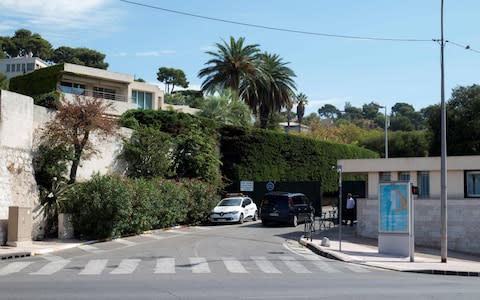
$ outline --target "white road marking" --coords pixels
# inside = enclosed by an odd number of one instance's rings
[[[3,276],[18,272],[22,270],[34,262],[14,262],[12,263],[11,263],[1,269],[0,270],[0,276]]]
[[[311,271],[310,271],[292,257],[288,256],[280,256],[279,258],[280,258],[290,270],[296,273],[311,273]]]
[[[319,260],[311,261],[311,263],[317,267],[319,269],[325,272],[330,273],[337,273],[341,272],[337,269],[332,267],[327,263]]]
[[[70,260],[61,259],[57,259],[57,260],[52,261],[44,266],[39,270],[35,272],[29,273],[32,275],[50,275],[59,271],[65,267],[69,262],[70,264]]]
[[[229,271],[232,273],[248,273],[248,272],[239,261],[234,258],[230,257],[223,257],[222,259],[228,271]]]
[[[103,252],[103,250],[101,250],[96,247],[89,245],[81,245],[77,247],[84,251],[91,253],[96,253]]]
[[[143,234],[140,236],[151,238],[157,240],[161,240],[166,238],[167,237],[163,236],[152,234]]]
[[[166,257],[168,258],[161,258],[157,259],[157,261],[154,273],[159,274],[172,274],[176,272],[175,269],[175,259],[170,257]]]
[[[90,260],[84,268],[79,274],[80,275],[98,275],[102,273],[106,266],[107,265],[108,259],[98,259],[94,260]]]
[[[125,274],[130,274],[135,271],[138,265],[141,261],[140,259],[123,259],[120,263],[118,267],[111,271],[110,274],[118,275]]]
[[[262,271],[265,273],[273,274],[277,274],[281,273],[273,264],[264,257],[260,256],[254,256],[256,257],[251,257],[251,258],[261,270]]]
[[[116,239],[112,241],[128,246],[132,246],[137,244],[136,243],[128,240],[122,239],[118,238],[120,239]]]
[[[210,273],[211,271],[207,262],[205,258],[201,257],[191,257],[190,260],[190,262],[192,266],[192,273]]]

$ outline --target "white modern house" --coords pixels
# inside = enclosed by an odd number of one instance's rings
[[[4,73],[7,77],[7,79],[17,76],[29,73],[42,68],[48,67],[49,65],[48,63],[37,57],[27,56],[18,57],[1,59],[0,60],[0,73]]]
[[[120,115],[130,109],[138,109],[136,108],[158,110],[163,108],[164,98],[164,92],[156,85],[135,81],[133,76],[126,74],[111,72],[106,70],[73,64],[68,63],[64,63],[47,67],[15,78],[10,81],[10,89],[15,92],[32,96],[54,90],[61,92],[64,96],[64,100],[70,100],[77,96],[97,97],[113,104],[112,110],[107,112],[112,115]]]
[[[366,237],[377,238],[379,231],[379,185],[384,182],[403,181],[409,181],[418,188],[419,194],[413,198],[415,244],[432,247],[440,248],[441,236],[440,187],[441,180],[440,157],[412,157],[414,158],[358,159],[339,160],[337,165],[342,165],[342,174],[361,175],[366,177],[365,198],[357,198],[357,234]],[[480,254],[480,239],[476,238],[480,235],[480,156],[449,156],[447,160],[447,223],[448,249],[469,253]]]

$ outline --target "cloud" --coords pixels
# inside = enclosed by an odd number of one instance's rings
[[[153,51],[139,52],[135,53],[135,56],[156,56],[171,55],[176,53],[176,51],[172,50],[162,50],[158,51]]]
[[[314,99],[308,99],[308,103],[305,107],[305,115],[307,115],[311,113],[318,113],[318,109],[320,108],[326,104],[331,104],[335,106],[339,109],[343,109],[343,106],[347,100],[346,99],[345,97],[341,98],[333,97],[334,98]]]
[[[8,28],[16,29],[21,28],[38,27],[55,28],[59,30],[72,29],[85,29],[107,24],[111,25],[111,23],[120,12],[106,6],[113,0],[86,0],[76,1],[54,0],[31,0],[27,1],[11,0],[0,0],[0,29],[4,30]]]

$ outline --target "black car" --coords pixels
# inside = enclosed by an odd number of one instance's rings
[[[310,215],[314,213],[314,210],[309,199],[304,194],[300,193],[278,192],[271,192],[264,195],[261,205],[261,210],[260,208],[262,224],[266,225],[270,223],[284,223],[295,227],[301,222],[305,222],[306,218]]]

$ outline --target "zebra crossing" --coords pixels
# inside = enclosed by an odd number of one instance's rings
[[[115,259],[90,259],[84,265],[78,266],[78,262],[56,256],[45,256],[43,261],[16,261],[0,265],[0,276],[11,276],[16,274],[38,276],[46,276],[64,272],[73,272],[79,276],[112,275],[124,275],[133,274],[141,269],[145,272],[150,272],[154,274],[178,274],[184,272],[195,274],[208,274],[222,271],[227,273],[240,274],[256,273],[273,274],[291,273],[298,274],[351,272],[360,273],[367,273],[371,271],[367,268],[359,265],[345,264],[335,266],[318,259],[297,258],[286,255],[281,255],[275,257],[253,256],[243,259],[232,257],[209,258],[205,257],[192,257],[180,259],[173,257],[163,257],[154,259],[153,267],[151,260],[135,258]],[[76,267],[68,267],[73,264]]]

